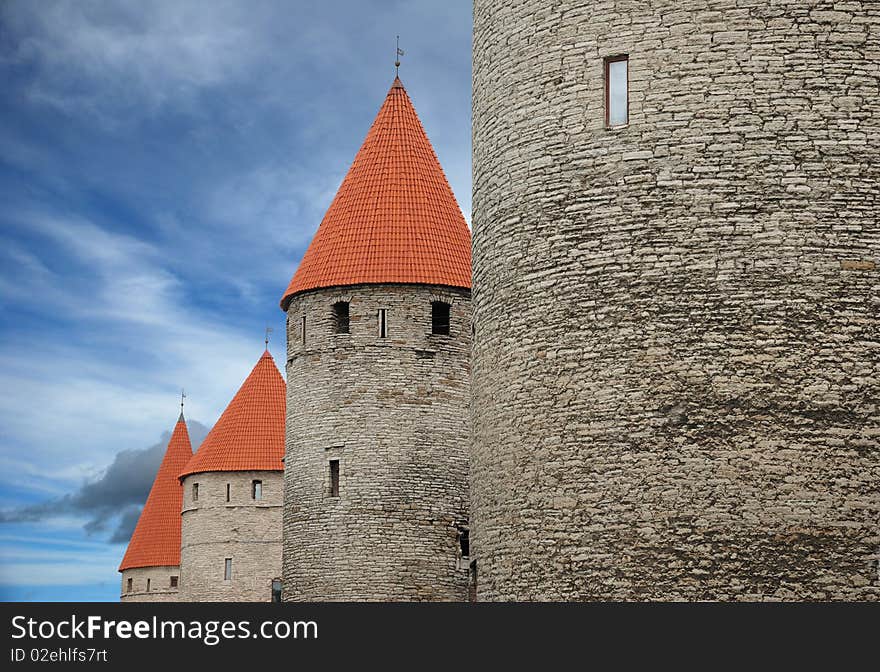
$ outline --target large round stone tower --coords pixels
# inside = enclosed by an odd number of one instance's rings
[[[478,599],[832,599],[862,600],[879,598],[878,547],[880,536],[880,400],[878,396],[878,254],[880,250],[880,14],[872,1],[732,0],[476,0],[474,36],[474,299],[472,528]]]
[[[467,479],[470,325],[470,233],[401,81],[395,80],[362,146],[280,303],[287,314],[287,409],[283,569],[285,600],[463,600],[467,598]]]
[[[126,602],[172,602],[179,600],[182,487],[177,476],[192,457],[192,448],[182,409],[171,436],[162,461],[119,568],[122,575],[121,601]]]
[[[279,601],[281,591],[281,523],[285,401],[284,382],[269,352],[265,351],[251,372],[192,458],[179,475],[183,488],[181,549],[181,600],[186,601]]]

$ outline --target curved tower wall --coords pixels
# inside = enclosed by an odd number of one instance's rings
[[[179,585],[180,570],[179,566],[152,566],[150,567],[130,568],[122,571],[120,601],[125,602],[180,602]],[[178,580],[177,585],[172,585],[172,576]],[[132,579],[131,590],[128,589],[128,579]]]
[[[374,285],[316,290],[295,295],[288,307],[287,415],[284,527],[284,587],[286,600],[467,600],[468,562],[462,559],[458,533],[468,519],[467,487],[469,416],[470,291],[417,285]],[[431,301],[451,303],[450,336],[431,335]],[[350,334],[336,334],[331,306],[339,300],[350,303]],[[330,496],[330,460],[339,460],[339,497]],[[378,309],[387,310],[387,338],[378,336]],[[302,316],[306,317],[306,341],[302,340]]]
[[[188,475],[183,480],[183,493],[180,595],[181,601],[243,601],[262,602],[271,600],[272,581],[281,578],[281,543],[282,473],[275,471],[243,471],[239,472],[205,472]],[[255,479],[262,481],[262,499],[252,499],[252,483]],[[232,558],[232,580],[225,580],[225,558]],[[198,483],[198,501],[193,500],[193,486]],[[226,500],[226,484],[230,484],[230,501]]]
[[[875,3],[790,0],[584,1],[476,0],[474,35],[474,300],[472,530],[479,599],[878,599],[877,545],[880,534],[880,470],[877,337],[880,234],[880,18]],[[603,58],[629,54],[630,119],[627,127],[605,129]]]

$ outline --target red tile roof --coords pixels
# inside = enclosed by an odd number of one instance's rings
[[[180,564],[182,488],[177,475],[192,457],[192,448],[182,412],[174,429],[163,459],[118,571],[140,567],[175,566]]]
[[[400,79],[395,80],[376,118],[288,287],[281,301],[284,310],[293,294],[311,289],[369,283],[419,283],[471,288],[471,258],[470,233],[435,153]]]
[[[192,458],[179,473],[180,479],[189,474],[213,471],[243,471],[260,470],[283,471],[284,439],[286,394],[285,384],[270,354],[266,350]]]

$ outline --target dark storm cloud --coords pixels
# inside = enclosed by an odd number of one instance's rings
[[[100,478],[84,484],[75,492],[53,500],[0,512],[0,523],[33,522],[64,514],[82,514],[89,517],[83,528],[90,535],[106,532],[111,525],[116,525],[108,540],[112,543],[127,541],[130,537],[159,467],[171,434],[166,431],[158,442],[144,449],[130,449],[119,452]],[[187,421],[191,441],[195,450],[208,432],[208,428],[196,421]]]

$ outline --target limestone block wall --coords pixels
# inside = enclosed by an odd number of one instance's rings
[[[183,480],[183,496],[180,588],[182,601],[271,601],[271,580],[281,578],[281,541],[282,473],[271,471],[244,471],[240,472],[208,472],[189,475]],[[262,499],[252,499],[252,483],[255,479],[262,481]],[[232,558],[232,580],[225,580],[225,558]],[[198,500],[193,500],[193,485],[198,483]],[[226,499],[226,485],[231,496]]]
[[[179,593],[179,584],[180,568],[176,566],[159,566],[159,567],[128,568],[122,572],[120,598],[122,602],[175,602],[180,600]],[[178,577],[178,586],[172,586],[172,577]],[[132,589],[128,590],[128,579],[132,579]]]
[[[468,521],[469,361],[471,328],[469,291],[416,285],[377,285],[311,291],[294,297],[288,308],[287,397],[283,574],[285,600],[467,600],[467,562],[461,558],[459,533]],[[431,335],[431,301],[451,303],[450,336]],[[350,334],[336,334],[331,306],[339,300],[350,303]],[[330,460],[339,461],[339,497],[330,496]],[[387,338],[379,336],[378,310],[387,311]],[[306,319],[305,342],[302,333],[303,315]]]
[[[474,227],[474,306],[472,506],[471,546],[478,566],[477,591],[479,600],[682,599],[877,600],[880,596],[880,414],[878,410],[880,274],[880,4],[871,1],[781,0],[475,0],[473,65]],[[605,128],[603,58],[629,54],[630,120],[625,128]]]

